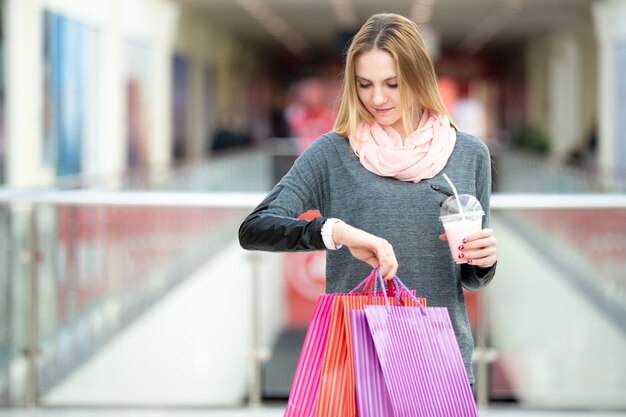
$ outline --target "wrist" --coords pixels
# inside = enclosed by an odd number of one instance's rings
[[[335,250],[339,249],[344,245],[338,241],[336,236],[338,236],[337,231],[338,226],[341,227],[340,225],[345,224],[341,220],[334,218],[328,218],[325,222],[322,228],[321,232],[323,240],[325,245],[328,250]]]
[[[334,226],[332,232],[332,239],[335,244],[339,247],[341,247],[345,245],[345,233],[346,229],[348,226],[345,222],[341,221],[338,221]]]

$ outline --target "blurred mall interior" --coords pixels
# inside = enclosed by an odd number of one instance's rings
[[[0,0],[0,416],[152,415],[282,416],[304,334],[318,296],[324,291],[324,252],[258,254],[240,249],[236,236],[239,224],[318,135],[332,129],[346,45],[359,26],[374,12],[396,12],[417,22],[435,64],[444,101],[460,128],[486,141],[493,159],[492,226],[498,238],[498,274],[485,290],[465,294],[475,342],[476,399],[482,416],[626,415],[626,0]]]

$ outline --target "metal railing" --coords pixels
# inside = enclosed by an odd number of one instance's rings
[[[626,193],[626,174],[617,170],[611,171],[595,167],[590,163],[583,166],[578,166],[550,160],[546,155],[535,154],[518,150],[506,149],[494,149],[493,155],[494,159],[493,175],[496,182],[496,191],[515,192],[556,193],[596,193],[600,192],[615,193]]]

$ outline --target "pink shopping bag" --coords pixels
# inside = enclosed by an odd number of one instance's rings
[[[392,306],[387,302],[386,305],[369,305],[364,307],[367,322],[380,364],[395,417],[477,417],[477,411],[469,381],[447,309],[440,307],[424,307]],[[405,288],[401,281],[396,281]]]
[[[324,294],[319,297],[310,323],[308,327],[297,365],[289,396],[288,403],[284,417],[309,417],[315,415],[322,364],[327,343],[330,324],[332,304],[335,294]]]
[[[324,294],[319,297],[311,320],[307,329],[307,333],[301,350],[289,395],[288,404],[285,411],[284,417],[315,417],[318,406],[322,369],[329,339],[334,299],[344,294]],[[360,287],[365,286],[363,292],[374,285],[374,270],[371,275],[365,279],[353,290],[355,294]]]

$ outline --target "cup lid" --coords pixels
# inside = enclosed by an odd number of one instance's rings
[[[459,204],[464,215],[484,215],[481,204],[477,198],[468,194],[460,194],[458,202],[456,196],[451,196],[446,199],[441,206],[440,215],[441,217],[457,215],[461,215]]]
[[[464,220],[473,221],[481,219],[485,212],[481,211],[479,212],[473,212],[469,214],[464,214],[463,216],[460,214],[455,214],[438,217],[443,223],[447,223],[460,221]]]

